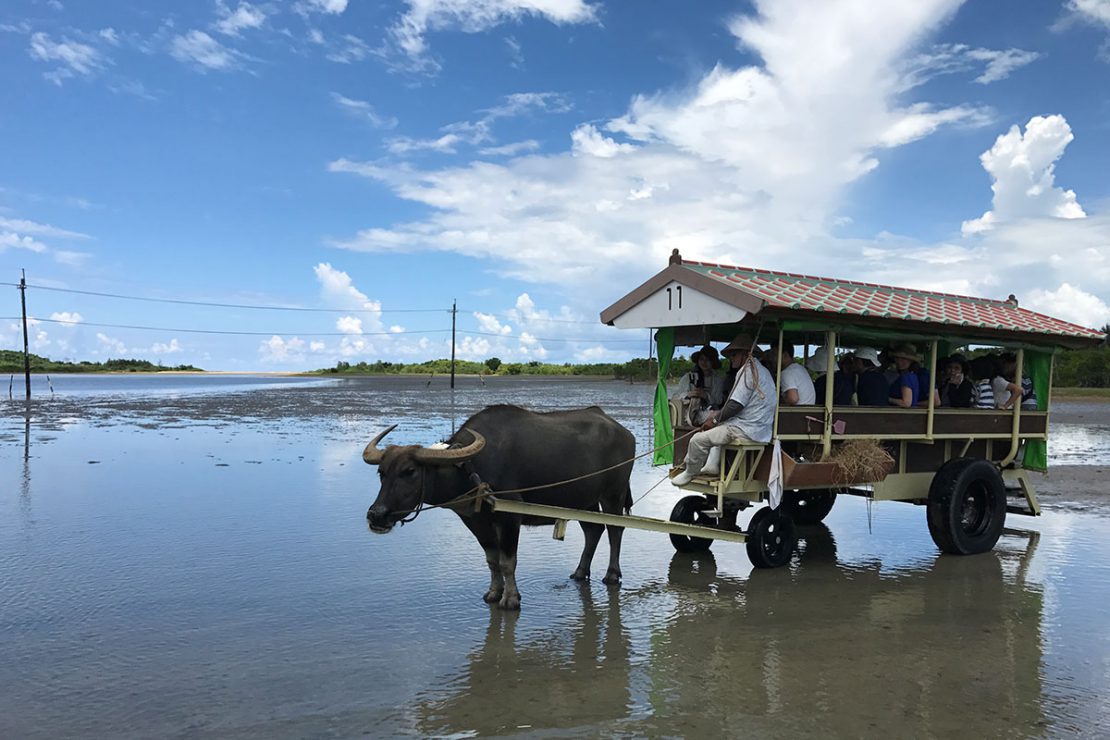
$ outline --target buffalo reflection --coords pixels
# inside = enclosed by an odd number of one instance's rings
[[[631,698],[629,685],[630,645],[628,632],[622,626],[619,592],[613,589],[602,603],[596,603],[589,582],[569,585],[580,594],[582,615],[539,631],[527,629],[528,638],[517,639],[517,626],[522,619],[518,613],[492,609],[483,642],[471,652],[466,669],[442,682],[448,687],[447,697],[428,695],[417,706],[417,729],[423,735],[491,734],[595,724],[622,718],[628,714]],[[523,618],[525,625],[532,615]]]

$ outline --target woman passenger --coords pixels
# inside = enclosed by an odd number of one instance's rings
[[[960,408],[970,408],[974,403],[974,388],[969,378],[970,370],[965,357],[959,353],[947,358],[946,369],[946,378],[942,385],[940,393],[940,403],[941,407]]]
[[[890,405],[905,408],[912,408],[918,403],[920,396],[920,386],[915,364],[920,362],[920,357],[912,344],[901,344],[887,354],[892,358],[899,377],[891,384],[888,394]]]
[[[721,408],[730,389],[726,387],[727,377],[717,372],[721,365],[717,349],[707,344],[690,356],[695,367],[689,375],[684,387],[679,388],[686,398],[693,399],[694,411],[690,416],[694,426],[700,425],[713,410]]]

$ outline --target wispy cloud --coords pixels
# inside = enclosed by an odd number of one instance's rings
[[[588,23],[597,21],[597,8],[583,0],[470,0],[464,3],[457,0],[407,0],[408,9],[388,30],[390,44],[396,51],[392,66],[412,72],[434,74],[440,69],[440,64],[431,58],[425,36],[432,31],[455,30],[470,33],[477,33],[507,22],[515,22],[527,17],[538,17],[559,25]]]
[[[379,114],[369,102],[350,98],[336,92],[332,92],[331,96],[336,105],[349,114],[360,119],[368,122],[376,128],[394,128],[398,123],[396,118]]]
[[[973,79],[976,83],[986,85],[1008,78],[1014,71],[1041,58],[1041,53],[1014,48],[999,50],[972,47],[965,44],[940,44],[906,59],[903,63],[902,88],[908,90],[940,75],[982,71]]]
[[[242,54],[223,45],[205,32],[198,30],[191,30],[187,34],[175,36],[170,43],[170,54],[177,60],[191,65],[203,72],[211,70],[228,71],[239,67],[243,58]]]
[[[0,229],[6,229],[39,236],[73,239],[90,239],[89,235],[64,229],[50,225],[23,219],[16,219],[0,217]]]
[[[536,112],[563,113],[572,110],[573,106],[567,96],[554,92],[524,92],[506,95],[497,106],[479,111],[482,115],[475,120],[454,122],[440,128],[441,135],[427,138],[397,137],[387,140],[386,147],[391,153],[401,155],[415,152],[428,151],[443,153],[455,153],[461,145],[477,146],[494,142],[492,128],[498,120]],[[525,151],[536,143],[521,142],[510,146],[509,154],[512,150]],[[497,154],[495,147],[482,150]]]
[[[214,25],[217,31],[226,35],[239,36],[241,31],[261,27],[265,21],[267,16],[265,11],[261,8],[248,2],[241,2],[233,9],[221,0],[217,5],[217,11],[218,19]]]
[[[54,41],[47,33],[35,32],[30,37],[29,53],[32,58],[47,63],[60,63],[52,71],[45,73],[44,77],[59,86],[64,80],[76,76],[88,77],[102,70],[111,61],[93,46],[62,37],[61,41]]]

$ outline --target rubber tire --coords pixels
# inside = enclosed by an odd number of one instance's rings
[[[937,547],[944,553],[963,555],[978,554],[992,550],[999,538],[1005,525],[1006,509],[1006,494],[1002,476],[993,464],[983,459],[959,458],[945,463],[936,473],[931,484],[926,508],[928,529]],[[976,511],[967,506],[969,496],[975,497]]]
[[[705,497],[700,495],[690,495],[684,497],[677,502],[673,508],[670,517],[670,521],[689,524],[704,524],[708,526],[714,525],[717,521],[706,517],[700,517],[700,512],[709,507],[709,503]],[[687,535],[669,534],[671,542],[677,552],[690,553],[708,551],[713,543],[713,539],[692,537]]]
[[[837,493],[829,489],[816,489],[818,490],[794,491],[784,492],[783,502],[787,511],[796,525],[812,525],[820,523],[830,512],[836,500]]]
[[[757,511],[748,524],[746,547],[749,559],[756,568],[773,568],[780,567],[790,562],[797,541],[794,524],[789,515],[781,509],[775,510],[765,507]]]

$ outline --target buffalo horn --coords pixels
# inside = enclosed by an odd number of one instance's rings
[[[459,463],[471,459],[481,451],[486,443],[485,437],[473,430],[467,429],[474,439],[469,445],[459,448],[437,449],[420,448],[414,452],[414,456],[418,462],[430,464],[450,464]]]
[[[373,438],[366,446],[363,453],[363,458],[366,463],[372,465],[378,465],[382,462],[383,452],[377,445],[380,441],[397,427],[397,423],[385,429]]]

